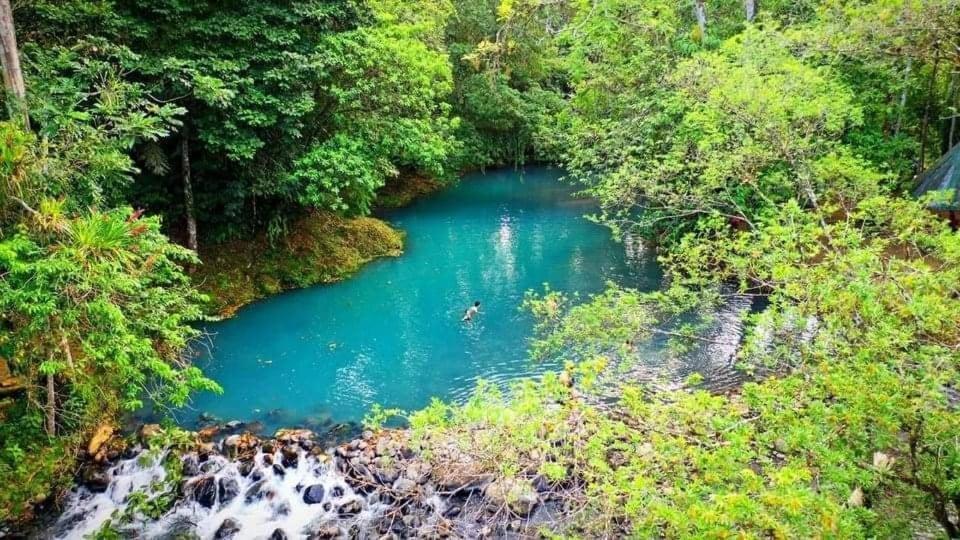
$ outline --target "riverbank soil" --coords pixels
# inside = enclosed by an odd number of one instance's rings
[[[406,176],[395,180],[388,181],[377,193],[375,204],[376,208],[397,208],[405,206],[417,199],[434,193],[444,188],[445,184],[437,180],[421,176]]]
[[[379,219],[368,217],[347,218],[324,212],[314,212],[297,221],[290,227],[289,235],[272,243],[264,233],[251,240],[238,240],[201,249],[202,264],[193,275],[196,284],[209,298],[208,311],[221,317],[230,317],[241,307],[254,301],[286,290],[339,281],[353,274],[366,263],[380,257],[399,256],[403,249],[403,234]]]

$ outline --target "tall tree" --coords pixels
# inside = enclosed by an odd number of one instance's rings
[[[26,122],[27,117],[25,105],[26,91],[19,58],[19,50],[17,44],[12,8],[9,0],[0,0],[0,46],[2,46],[2,62],[4,86],[10,97],[8,109],[13,117],[19,113]]]

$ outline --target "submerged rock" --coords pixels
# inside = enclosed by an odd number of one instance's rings
[[[307,504],[318,504],[324,501],[324,487],[320,484],[315,484],[306,488],[303,493],[303,501]]]
[[[232,518],[226,518],[215,533],[214,538],[219,540],[232,538],[240,532],[241,528],[240,523],[236,520]]]
[[[362,511],[362,503],[358,500],[354,499],[354,500],[341,504],[338,508],[337,511],[340,516],[343,517],[355,515]]]
[[[81,477],[83,485],[92,492],[96,493],[100,493],[104,492],[108,489],[111,479],[109,472],[104,468],[99,466],[89,465],[83,469]]]
[[[199,478],[192,485],[192,495],[194,500],[201,505],[207,508],[212,508],[216,502],[217,488],[214,476],[210,475]]]
[[[234,499],[239,493],[240,488],[236,479],[228,477],[223,477],[219,479],[218,487],[219,497],[221,505],[225,505]]]

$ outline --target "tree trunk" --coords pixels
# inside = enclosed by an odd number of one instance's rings
[[[747,22],[752,22],[756,15],[756,0],[744,0],[745,15]]]
[[[705,0],[695,0],[694,12],[701,35],[701,40],[706,40],[707,24],[707,17],[705,4]]]
[[[923,173],[925,165],[925,157],[927,142],[927,134],[932,103],[934,100],[935,89],[940,60],[939,49],[936,49],[933,68],[928,88],[927,96],[921,130],[920,148],[917,172],[918,176]]]
[[[26,94],[24,81],[20,64],[12,11],[10,0],[0,0],[0,46],[2,53],[0,57],[2,61],[4,86],[8,94],[8,108],[12,117],[20,115],[26,124],[27,119],[25,103]]]
[[[192,185],[189,151],[189,133],[188,129],[185,125],[182,131],[181,138],[181,157],[182,177],[187,229],[187,247],[195,252],[198,251],[197,229],[194,204],[194,197]]]
[[[903,82],[903,86],[900,97],[897,116],[897,120],[893,131],[894,135],[898,135],[902,127],[902,123],[906,105],[908,94],[909,77],[912,67],[912,58],[908,58],[904,73]]]
[[[957,129],[958,117],[960,114],[960,85],[958,81],[959,72],[954,72],[952,78],[953,91],[950,102],[951,106],[951,114],[947,140],[947,150],[951,149],[955,143],[955,137]]]
[[[47,397],[46,412],[46,434],[52,437],[56,435],[56,397],[54,381],[54,375],[51,373],[46,375],[46,393]]]

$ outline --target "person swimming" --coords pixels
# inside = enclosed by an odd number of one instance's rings
[[[467,309],[464,314],[462,321],[467,322],[471,321],[476,314],[477,314],[479,310],[480,302],[476,300],[473,305],[468,308]]]

